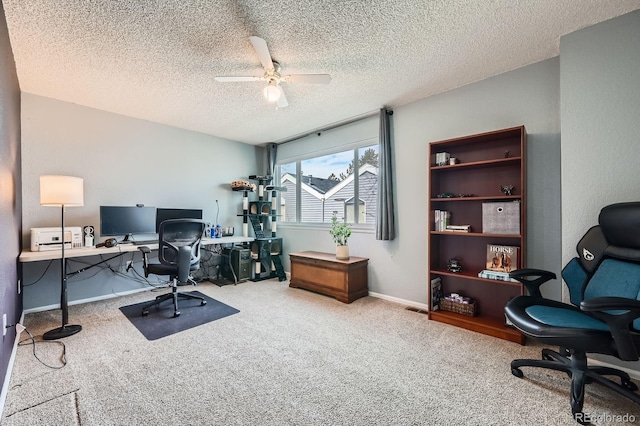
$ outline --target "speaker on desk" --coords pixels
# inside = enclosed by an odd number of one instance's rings
[[[91,247],[94,245],[95,237],[95,232],[94,227],[89,225],[90,226],[85,226],[83,227],[84,239],[84,246],[87,247]]]
[[[211,236],[212,227],[211,223],[207,222],[205,224],[205,228],[204,237],[207,238],[213,238],[212,234]]]

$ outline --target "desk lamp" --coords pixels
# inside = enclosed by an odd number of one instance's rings
[[[83,179],[71,176],[44,175],[40,177],[40,205],[47,206],[61,207],[61,229],[62,235],[61,272],[61,297],[62,323],[61,327],[53,329],[44,333],[43,338],[46,340],[53,340],[70,336],[79,332],[83,328],[79,325],[68,325],[67,279],[65,255],[65,232],[64,215],[65,207],[78,206],[84,206],[83,195]]]

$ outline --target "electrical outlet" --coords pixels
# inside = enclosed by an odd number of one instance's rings
[[[7,317],[6,313],[4,314],[3,315],[3,323],[2,327],[3,331],[3,336],[5,336],[7,332]]]

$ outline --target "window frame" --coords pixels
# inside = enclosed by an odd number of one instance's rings
[[[362,198],[359,192],[359,174],[360,170],[359,159],[359,154],[361,149],[379,145],[379,137],[365,139],[354,143],[337,146],[327,149],[310,152],[297,156],[276,161],[274,173],[274,181],[280,183],[282,177],[281,170],[281,166],[295,163],[295,211],[295,221],[279,221],[278,226],[283,227],[316,229],[321,228],[328,228],[331,226],[330,222],[302,222],[302,188],[301,184],[302,162],[308,160],[338,153],[352,151],[354,168],[353,172],[354,178],[353,183],[354,187],[353,200],[359,200]],[[360,202],[354,202],[354,216],[359,222],[350,224],[354,231],[375,232],[376,216],[374,221],[364,223],[360,223]],[[278,192],[277,199],[278,206],[282,206],[282,192]],[[291,207],[286,206],[287,209]]]

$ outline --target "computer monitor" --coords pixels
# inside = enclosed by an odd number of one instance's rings
[[[156,208],[143,206],[100,206],[100,232],[101,236],[124,236],[123,242],[129,242],[132,234],[152,234],[156,233],[155,223],[156,217]]]
[[[156,211],[156,231],[154,232],[158,232],[159,230],[160,223],[165,220],[174,219],[180,219],[184,218],[191,219],[202,219],[202,213],[203,213],[201,209],[188,209],[166,208],[158,208]]]

